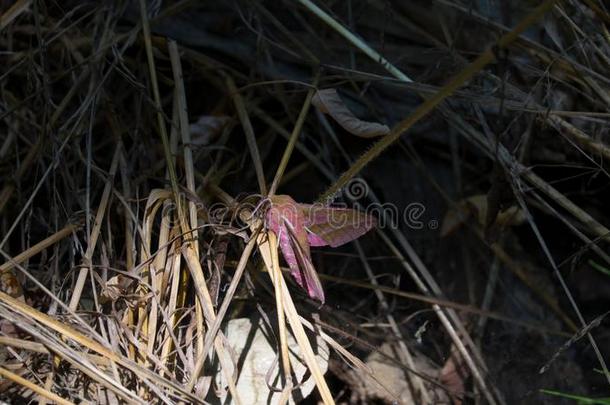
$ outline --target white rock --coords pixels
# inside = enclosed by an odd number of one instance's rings
[[[282,383],[279,371],[280,358],[277,352],[278,346],[268,327],[259,319],[240,318],[229,321],[225,334],[229,342],[230,347],[238,361],[237,391],[242,404],[267,404],[274,405],[279,403],[281,391],[274,392],[269,389],[269,385],[279,390]],[[292,393],[289,403],[294,404],[309,395],[315,389],[315,382],[307,370],[306,366],[300,355],[300,349],[291,333],[288,333],[288,343],[290,351],[290,357],[293,374],[296,378],[295,385],[300,384]],[[324,374],[328,367],[329,349],[323,339],[317,336],[314,342],[311,334],[309,334],[319,367]],[[235,403],[226,391],[219,403],[230,404]],[[217,384],[221,387],[227,387],[226,381],[220,372],[216,377]],[[303,381],[305,374],[309,377],[304,383]]]

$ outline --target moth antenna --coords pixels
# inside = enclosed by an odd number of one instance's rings
[[[262,207],[268,203],[270,204],[271,203],[269,198],[267,197],[261,197],[261,198],[255,207],[251,214],[251,217],[254,217],[262,208]]]
[[[260,199],[252,211],[249,212],[247,219],[249,221],[256,217],[256,216],[262,208],[266,203],[270,202],[269,198],[261,195],[260,197],[262,197]],[[238,210],[239,212],[239,208],[238,206]],[[250,207],[245,207],[248,208]]]

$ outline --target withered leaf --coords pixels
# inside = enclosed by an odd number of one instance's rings
[[[336,89],[325,89],[323,90],[318,90],[312,99],[312,104],[322,112],[331,116],[339,125],[352,134],[364,138],[371,138],[387,135],[390,131],[388,126],[378,123],[365,121],[358,118],[349,110],[341,98]]]

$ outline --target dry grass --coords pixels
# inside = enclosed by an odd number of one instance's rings
[[[600,1],[531,3],[473,8],[462,2],[438,0],[432,6],[411,2],[236,1],[223,4],[186,0],[171,2],[61,3],[21,0],[0,6],[1,73],[0,210],[0,400],[46,403],[247,403],[239,380],[247,353],[236,353],[227,325],[232,319],[260,317],[268,327],[279,384],[272,403],[289,403],[301,386],[297,371],[301,361],[317,391],[309,400],[327,404],[370,402],[507,404],[518,400],[543,401],[539,389],[608,391],[606,306],[610,280],[586,265],[590,259],[603,269],[609,265],[608,162],[610,35],[608,7]],[[391,204],[402,209],[412,201],[425,202],[425,210],[396,222],[391,210],[376,209],[379,226],[370,234],[338,251],[326,250],[313,256],[329,299],[322,305],[304,296],[285,270],[278,238],[267,226],[265,212],[275,194],[291,194],[296,200],[347,203],[363,209]],[[341,113],[352,125],[337,125],[330,113],[315,107],[317,89],[339,89],[345,105]],[[386,124],[392,129],[377,140],[354,136],[369,123]],[[376,350],[387,373],[396,370],[405,389],[365,358]],[[331,362],[320,364],[321,341],[332,349]],[[504,364],[499,352],[518,354],[517,366]],[[264,392],[271,384],[271,371],[254,386]],[[511,384],[506,374],[522,376],[523,387]],[[579,371],[566,384],[564,368]],[[543,342],[511,347],[516,341]]]

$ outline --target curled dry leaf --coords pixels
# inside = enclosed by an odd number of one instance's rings
[[[291,274],[298,284],[305,289],[310,297],[324,302],[325,298],[322,287],[312,262],[310,250],[310,246],[327,246],[336,247],[360,237],[375,225],[375,218],[365,213],[352,209],[331,207],[320,205],[297,204],[289,195],[277,195],[270,198],[271,206],[266,214],[265,222],[268,229],[274,232],[278,237],[281,252],[291,271]]]
[[[364,121],[356,117],[347,107],[336,90],[337,89],[325,89],[323,90],[318,90],[312,99],[312,104],[323,113],[328,114],[340,125],[346,130],[352,134],[360,137],[367,138],[382,136],[390,132],[389,126],[378,123]]]
[[[147,247],[146,252],[149,252],[153,234],[152,230],[157,212],[165,201],[171,199],[172,195],[170,190],[158,189],[152,189],[147,199],[144,217],[144,225],[142,229],[144,238],[143,243]],[[134,278],[128,277],[122,274],[117,274],[109,279],[102,290],[101,295],[103,302],[111,302],[117,299],[118,296],[126,294],[128,290],[133,282]],[[142,268],[142,266],[138,266],[138,270]],[[138,275],[133,272],[134,277]],[[135,272],[136,269],[131,269]]]

